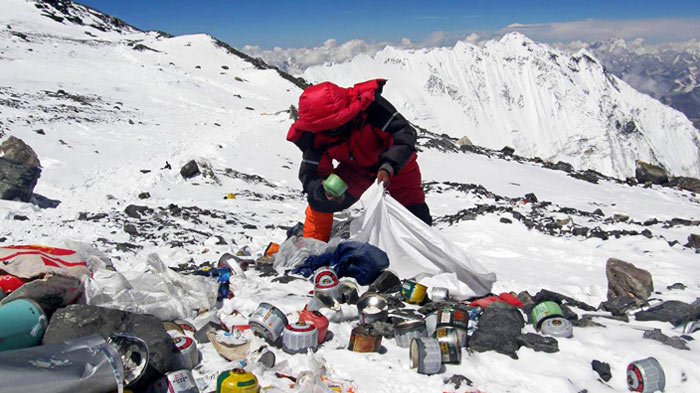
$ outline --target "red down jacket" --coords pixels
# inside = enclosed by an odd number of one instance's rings
[[[322,212],[334,212],[348,207],[347,203],[340,204],[326,200],[321,183],[330,173],[335,173],[348,184],[348,204],[356,201],[375,179],[378,169],[386,169],[392,176],[388,191],[393,197],[406,206],[424,204],[425,197],[421,187],[421,175],[416,160],[416,131],[381,94],[385,80],[378,79],[359,83],[350,88],[342,88],[330,82],[321,83],[305,89],[299,100],[299,118],[289,129],[287,139],[297,145],[304,152],[299,177],[308,196],[309,203],[314,210]],[[340,164],[333,168],[334,160]]]

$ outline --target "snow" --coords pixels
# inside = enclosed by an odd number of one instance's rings
[[[373,56],[359,55],[347,62],[309,67],[302,76],[313,82],[329,80],[347,87],[358,81],[376,78],[388,79],[384,94],[409,120],[429,130],[459,138],[466,136],[475,144],[496,149],[511,145],[520,155],[570,163],[579,169],[590,169],[619,178],[634,176],[635,159],[661,164],[675,176],[700,176],[700,142],[698,132],[684,115],[633,89],[624,82],[608,73],[587,50],[583,49],[574,55],[537,43],[518,33],[506,34],[500,41],[488,41],[478,46],[461,40],[454,47],[417,50],[399,49],[388,47]],[[631,121],[638,131],[625,133],[622,129]]]
[[[31,1],[3,0],[0,4],[0,133],[17,136],[34,148],[44,168],[35,193],[60,203],[56,208],[40,208],[35,204],[0,200],[0,244],[41,244],[61,246],[66,239],[91,243],[111,257],[120,270],[136,269],[153,252],[171,267],[187,261],[214,262],[224,253],[248,247],[257,258],[269,241],[283,242],[286,228],[303,219],[305,205],[296,176],[301,154],[284,138],[291,122],[283,111],[296,102],[301,91],[272,70],[260,70],[219,48],[208,35],[194,35],[170,38],[130,29],[104,32],[89,27],[58,23],[41,15]],[[601,125],[597,113],[587,105],[604,97],[596,94],[602,89],[612,96],[617,94],[591,70],[600,66],[589,63],[571,85],[557,77],[553,92],[566,85],[557,101],[541,89],[536,54],[545,49],[530,42],[534,55],[513,36],[483,52],[465,43],[453,49],[410,52],[388,49],[374,58],[358,57],[351,63],[312,71],[345,85],[403,67],[414,72],[392,75],[385,94],[411,119],[435,131],[461,130],[464,123],[475,128],[465,131],[474,142],[499,148],[508,143],[517,150],[571,162],[576,166],[614,169],[609,154],[623,154],[594,136],[594,153],[585,159],[570,141]],[[461,365],[448,365],[444,373],[428,377],[408,368],[408,351],[384,339],[385,354],[356,354],[346,349],[353,321],[331,322],[332,339],[317,351],[331,379],[351,381],[361,393],[454,391],[442,379],[460,373],[474,381],[474,387],[486,392],[626,392],[624,369],[630,361],[654,355],[665,368],[668,392],[695,392],[700,384],[698,333],[688,344],[691,351],[680,351],[643,338],[641,329],[660,328],[666,335],[679,336],[668,323],[632,321],[628,324],[597,318],[606,328],[574,328],[574,339],[559,339],[559,353],[546,354],[520,348],[518,361],[496,353],[464,353]],[[441,221],[436,228],[499,277],[494,292],[551,289],[596,306],[606,298],[605,260],[614,256],[652,272],[657,299],[691,301],[700,296],[699,255],[681,245],[699,227],[651,225],[653,237],[627,236],[606,240],[568,236],[555,238],[518,223],[504,224],[498,221],[509,214],[492,213],[450,225]],[[606,217],[622,212],[638,223],[650,218],[700,220],[700,200],[689,192],[657,187],[631,187],[602,180],[597,186],[536,165],[466,153],[448,153],[427,149],[418,155],[424,181],[473,183],[501,196],[519,198],[530,192],[553,204],[550,215],[559,217],[556,206],[591,211],[600,207]],[[232,279],[235,296],[218,312],[228,324],[239,324],[261,301],[271,302],[293,317],[309,299],[310,282],[274,283],[252,271]],[[483,94],[503,84],[524,97],[527,110],[504,111],[504,103],[491,96],[482,102],[465,101],[496,110],[492,118],[477,110],[466,113],[460,103],[424,93],[419,75],[442,61],[444,84],[475,57],[482,58],[481,70],[458,85]],[[650,106],[649,117],[658,116],[657,129],[642,132],[655,134],[679,156],[673,173],[696,173],[689,155],[686,123],[680,116],[632,92],[618,81],[632,109]],[[200,216],[199,223],[179,216],[170,223],[185,228],[179,232],[167,225],[152,230],[153,237],[132,237],[123,231],[125,207],[130,204],[146,205],[158,211],[173,204],[210,210],[225,217]],[[434,217],[443,217],[480,204],[496,204],[495,199],[447,188],[444,192],[428,192],[427,199]],[[231,365],[218,356],[210,344],[200,345],[206,361],[195,373],[203,385]],[[276,349],[280,371],[293,376],[309,369],[312,355],[287,355]],[[199,176],[184,181],[178,169],[192,158],[210,165],[217,178]],[[594,358],[611,364],[613,377],[609,384],[600,383],[589,365]],[[287,380],[277,379],[271,371],[255,370],[263,385],[290,391]],[[136,253],[118,250],[98,238],[140,245]],[[520,129],[522,134],[496,135],[491,124]],[[609,229],[645,229],[633,223],[594,224]],[[267,182],[225,175],[226,167],[247,175],[259,175]],[[573,127],[565,132],[544,121],[550,115]],[[103,220],[78,220],[80,212],[109,214]],[[160,52],[136,51],[130,46],[136,41]],[[667,290],[665,286],[678,282],[688,285],[687,290]],[[658,157],[667,158],[658,141],[651,143]],[[346,306],[341,320],[353,318],[354,308]],[[588,86],[591,98],[583,99],[578,86]],[[526,214],[531,207],[513,202],[513,208]],[[573,221],[589,225],[589,218],[573,215]],[[59,88],[87,103],[56,93]],[[227,245],[216,244],[214,234],[225,238]],[[136,196],[147,190],[152,196],[142,201]],[[236,193],[236,200],[223,200],[227,193]],[[182,246],[171,247],[171,240],[183,240]],[[29,43],[11,32],[26,33]],[[508,52],[516,59],[509,63],[503,60]],[[138,223],[145,228],[153,216]],[[252,338],[254,349],[263,342]],[[551,112],[560,103],[563,112]],[[199,236],[191,229],[213,235]],[[649,151],[639,148],[640,158]],[[162,169],[168,161],[173,170]]]

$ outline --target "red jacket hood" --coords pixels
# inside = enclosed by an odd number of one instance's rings
[[[304,90],[299,99],[298,111],[299,117],[290,129],[290,135],[293,130],[313,132],[314,133],[337,128],[350,121],[369,106],[375,100],[375,94],[387,81],[383,79],[376,79],[356,84],[350,88],[342,88],[330,82],[324,82],[310,87]]]

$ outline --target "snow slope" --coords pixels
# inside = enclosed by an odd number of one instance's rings
[[[608,72],[589,52],[582,50],[573,55],[533,41],[519,33],[510,33],[498,41],[488,41],[479,46],[461,41],[451,48],[404,50],[388,47],[373,56],[359,55],[349,62],[311,67],[304,72],[304,77],[313,82],[329,80],[345,86],[371,78],[387,78],[385,94],[408,119],[425,128],[459,138],[466,135],[475,144],[497,149],[506,145],[514,147],[517,153],[529,157],[537,156],[549,161],[566,161],[581,169],[591,169],[618,178],[633,177],[636,159],[662,164],[674,175],[700,177],[700,135],[684,115],[635,90]]]
[[[169,37],[108,22],[84,8],[70,5],[68,12],[88,22],[94,16],[104,30],[46,17],[29,0],[2,0],[0,10],[0,142],[14,134],[36,149],[44,169],[32,204],[0,200],[0,245],[21,244],[61,245],[66,240],[86,241],[110,257],[118,269],[130,269],[154,251],[170,266],[216,261],[223,253],[247,249],[257,258],[269,241],[284,241],[285,229],[303,218],[305,204],[296,175],[301,155],[284,137],[291,122],[283,111],[296,101],[301,90],[273,70],[262,70],[221,48],[208,35]],[[657,186],[648,189],[603,181],[594,185],[536,165],[499,157],[424,148],[419,157],[428,190],[427,197],[439,230],[499,276],[494,292],[551,289],[595,305],[606,299],[605,262],[610,256],[626,260],[653,273],[657,299],[691,301],[700,296],[698,254],[682,246],[690,232],[698,232],[700,201],[696,195]],[[335,337],[317,352],[332,379],[351,381],[360,393],[456,391],[442,379],[457,373],[468,376],[479,390],[489,392],[625,392],[624,369],[629,361],[653,355],[661,361],[667,374],[669,392],[695,392],[700,384],[700,341],[689,341],[690,351],[680,351],[641,337],[643,328],[660,328],[667,335],[678,336],[669,324],[633,321],[629,324],[599,319],[606,328],[574,328],[575,339],[559,340],[560,352],[551,355],[520,349],[518,361],[496,353],[464,353],[462,365],[449,365],[443,374],[426,377],[408,368],[408,351],[385,339],[385,354],[357,354],[345,350],[353,321],[330,324]],[[262,301],[269,301],[294,316],[308,300],[309,282],[301,280],[282,285],[253,271],[233,279],[234,296],[219,313],[229,324],[246,322],[232,314],[233,309],[246,316]],[[606,240],[564,233],[560,237],[527,227],[515,218],[515,212],[529,217],[536,211],[541,220],[571,218],[575,224],[607,230],[650,230],[652,236],[626,235]],[[219,358],[210,344],[200,345],[206,362],[194,372],[203,391],[210,391],[217,372],[231,366]],[[309,369],[310,355],[289,356],[275,349],[282,373],[294,375]],[[192,158],[209,167],[208,175],[184,181],[178,169]],[[594,358],[611,364],[614,377],[609,384],[600,383],[589,365]],[[475,215],[472,219],[449,219],[463,210],[486,204],[507,210]],[[290,392],[289,381],[276,378],[272,372],[256,371],[263,385]],[[154,209],[139,219],[125,215],[124,208],[132,203]],[[520,198],[531,192],[546,204],[523,204]],[[615,213],[629,215],[629,222],[610,221]],[[665,286],[682,281],[687,290],[668,290]],[[236,200],[222,199],[226,193],[236,193]],[[604,216],[584,215],[599,208]],[[672,224],[675,218],[685,219],[690,224]],[[127,225],[133,225],[139,232],[126,233]],[[511,218],[513,224],[500,223],[499,218]],[[141,192],[150,192],[150,198],[138,199]],[[154,50],[135,50],[138,43]],[[660,223],[641,224],[653,217]]]

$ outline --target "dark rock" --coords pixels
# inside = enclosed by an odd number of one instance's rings
[[[529,194],[525,194],[524,198],[527,202],[531,203],[535,203],[539,201],[534,193],[527,193]]]
[[[367,292],[374,292],[382,294],[399,292],[402,284],[400,278],[390,271],[386,270],[381,273],[369,287]]]
[[[502,223],[507,224],[511,224],[512,222],[513,221],[509,219],[504,217],[501,217],[499,221]]]
[[[149,192],[143,192],[138,195],[139,200],[140,199],[149,199],[151,196]]]
[[[570,164],[565,162],[559,161],[554,166],[556,169],[569,173],[573,172],[574,170],[573,166]]]
[[[31,167],[40,167],[41,165],[37,155],[31,147],[26,144],[20,139],[13,136],[10,136],[7,140],[0,145],[0,157],[1,157],[14,163],[25,165]]]
[[[687,177],[671,177],[669,180],[669,185],[685,190],[697,193],[700,193],[700,179]]]
[[[18,199],[24,202],[29,202],[32,196],[33,190],[37,183],[42,170],[38,167],[32,167],[22,164],[12,162],[0,156],[0,199],[9,200],[13,200]]]
[[[574,227],[572,230],[572,234],[575,236],[587,236],[589,231],[589,228],[585,227]]]
[[[543,289],[535,295],[533,299],[535,304],[537,304],[546,301],[552,301],[557,303],[561,305],[566,304],[573,306],[585,311],[594,311],[597,309],[592,306],[585,303],[564,295],[545,289]]]
[[[595,209],[591,214],[593,215],[604,216],[604,215],[603,211],[599,208]]]
[[[14,220],[19,221],[26,221],[30,219],[26,216],[22,215],[14,215],[13,218]]]
[[[628,221],[630,217],[628,215],[620,214],[614,214],[613,217],[613,221],[616,222],[626,222]]]
[[[153,213],[153,210],[145,206],[133,205],[129,205],[125,208],[124,213],[128,216],[132,218],[140,219],[144,215]]]
[[[609,234],[603,230],[599,227],[594,227],[596,228],[591,229],[588,235],[588,237],[592,237],[599,238],[603,240],[607,240],[609,238]]]
[[[521,335],[517,337],[517,342],[520,347],[524,346],[538,352],[554,353],[559,351],[558,342],[555,337],[545,337],[538,334],[532,333],[527,333]]]
[[[142,246],[141,246],[126,242],[121,242],[123,243],[119,243],[115,244],[115,248],[117,251],[124,252],[134,252],[142,248]]]
[[[587,170],[583,172],[575,172],[570,174],[569,177],[570,176],[577,179],[589,182],[594,184],[598,184],[599,179],[602,177],[598,172],[591,170]]]
[[[682,283],[675,283],[667,287],[667,289],[670,290],[684,290],[688,287]]]
[[[648,229],[644,229],[641,233],[641,235],[649,239],[653,237],[653,236],[652,232]]]
[[[499,151],[502,153],[506,156],[511,156],[513,155],[515,151],[512,147],[506,146],[505,146]]]
[[[562,311],[564,318],[570,321],[574,321],[579,319],[578,315],[567,305],[563,303],[560,307]]]
[[[626,315],[626,312],[637,307],[638,305],[638,300],[629,296],[619,296],[619,297],[609,300],[600,304],[600,309],[611,312],[614,316],[621,316]]]
[[[664,168],[641,161],[638,160],[636,163],[635,176],[639,183],[645,183],[650,182],[653,184],[663,184],[668,183],[668,177],[666,172]]]
[[[465,388],[467,386],[471,386],[474,384],[473,383],[470,379],[465,376],[457,374],[455,374],[448,378],[443,379],[443,383],[446,384],[451,384],[455,386],[455,389],[460,389],[464,384]]]
[[[659,223],[659,220],[655,218],[653,218],[646,220],[643,224],[644,226],[648,226],[655,225]]]
[[[609,258],[606,264],[606,274],[608,282],[608,300],[612,300],[618,297],[630,297],[636,300],[637,305],[643,304],[653,291],[653,283],[651,274],[645,270],[637,268],[630,263],[613,258]]]
[[[70,305],[65,308],[60,309],[53,314],[43,339],[43,344],[61,343],[67,340],[87,336],[93,334],[98,334],[106,339],[111,334],[124,332],[133,334],[146,342],[150,351],[149,365],[159,372],[164,373],[170,371],[170,365],[173,352],[173,343],[172,339],[165,330],[161,321],[153,316],[136,314],[113,309],[83,305]]]
[[[123,229],[124,231],[125,232],[133,236],[135,236],[139,234],[139,233],[135,225],[131,224],[125,224]]]
[[[221,236],[217,235],[214,235],[217,239],[216,245],[226,245],[228,244],[225,239]]]
[[[696,234],[690,234],[688,238],[688,242],[683,246],[696,249],[700,249],[700,235]]]
[[[520,302],[525,306],[532,305],[535,303],[533,297],[527,291],[523,291],[519,293],[518,293],[517,297]]]
[[[305,279],[300,277],[289,275],[285,275],[277,277],[276,277],[272,279],[272,282],[286,284],[290,282],[298,280],[305,281],[307,280]]]
[[[180,171],[181,176],[185,179],[188,179],[200,174],[200,169],[196,161],[195,160],[191,160],[182,167]]]
[[[469,345],[472,350],[479,352],[483,352],[491,350],[504,354],[516,359],[518,346],[517,338],[521,335],[521,330],[524,326],[524,321],[522,315],[518,309],[503,303],[495,303],[486,309],[481,315],[478,327],[470,339]]]
[[[610,366],[608,363],[597,361],[599,360],[593,360],[591,364],[593,370],[597,372],[601,379],[606,382],[610,381],[612,377]]]
[[[653,329],[653,330],[644,331],[643,338],[658,341],[664,344],[680,350],[690,350],[686,342],[682,338],[678,337],[670,337],[663,334],[660,329]]]
[[[650,308],[646,310],[635,313],[635,318],[639,321],[655,321],[670,322],[675,326],[687,321],[692,311],[692,306],[683,302],[671,300]]]
[[[578,327],[584,328],[591,327],[602,327],[604,328],[605,326],[592,320],[593,316],[591,315],[585,315],[577,321],[573,321],[572,324],[573,326]]]
[[[46,135],[44,130],[42,129],[38,129],[33,131],[40,135]]]

